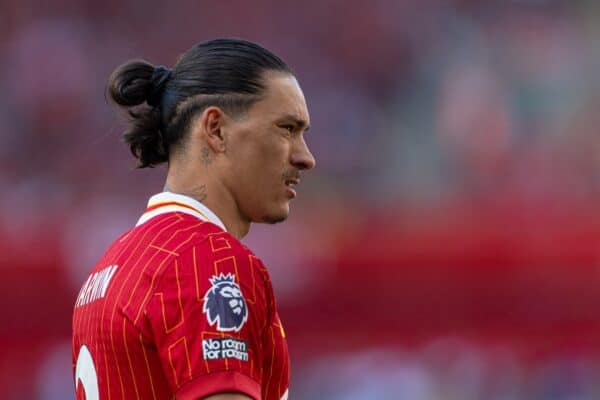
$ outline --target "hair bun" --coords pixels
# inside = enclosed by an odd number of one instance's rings
[[[150,79],[151,87],[147,97],[147,101],[148,105],[155,107],[159,105],[161,101],[162,95],[164,91],[165,86],[167,82],[170,78],[172,74],[172,70],[166,67],[161,65],[156,67]]]
[[[124,134],[124,139],[133,154],[139,161],[139,167],[145,167],[157,165],[168,160],[168,151],[161,132],[162,119],[160,110],[155,107],[135,107],[146,103],[150,104],[149,96],[153,96],[159,101],[164,85],[170,74],[170,70],[163,67],[157,67],[143,60],[132,60],[118,67],[110,76],[107,89],[110,97],[117,104],[127,109],[133,125]]]
[[[134,60],[123,64],[114,70],[109,79],[108,84],[108,94],[113,101],[121,106],[130,107],[142,104],[146,101],[148,94],[152,88],[151,78],[155,69],[153,65],[143,60]]]

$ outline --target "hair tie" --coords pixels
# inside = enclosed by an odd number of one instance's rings
[[[156,66],[150,79],[152,87],[148,96],[147,97],[147,101],[148,105],[155,107],[159,105],[161,101],[162,95],[167,81],[171,78],[172,74],[172,70],[166,67],[162,66]]]

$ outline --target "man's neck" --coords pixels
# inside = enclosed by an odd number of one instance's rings
[[[239,212],[237,204],[231,195],[223,188],[215,184],[197,184],[193,185],[180,182],[176,179],[172,177],[168,177],[163,190],[174,193],[184,195],[192,198],[202,203],[221,219],[228,232],[239,240],[246,236],[250,228],[250,221],[246,220]]]

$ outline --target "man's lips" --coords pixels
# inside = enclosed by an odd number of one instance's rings
[[[285,180],[285,184],[287,188],[287,192],[290,197],[291,198],[295,198],[297,194],[295,189],[293,188],[300,183],[300,179],[298,178],[289,178]]]
[[[291,187],[293,187],[299,184],[300,183],[300,179],[298,178],[289,178],[285,180],[285,182],[286,186]]]

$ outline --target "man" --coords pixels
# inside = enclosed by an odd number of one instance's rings
[[[263,263],[239,241],[248,233],[251,222],[275,223],[286,219],[302,171],[316,165],[303,137],[309,126],[309,116],[303,94],[290,68],[269,51],[253,43],[235,39],[220,39],[198,44],[183,54],[172,70],[133,60],[116,69],[109,81],[109,95],[118,104],[129,109],[133,125],[123,136],[142,167],[169,162],[164,192],[153,196],[136,226],[116,240],[98,262],[78,295],[73,318],[73,366],[78,399],[175,399],[189,400],[288,399],[289,360],[284,330],[278,315],[270,280]]]

